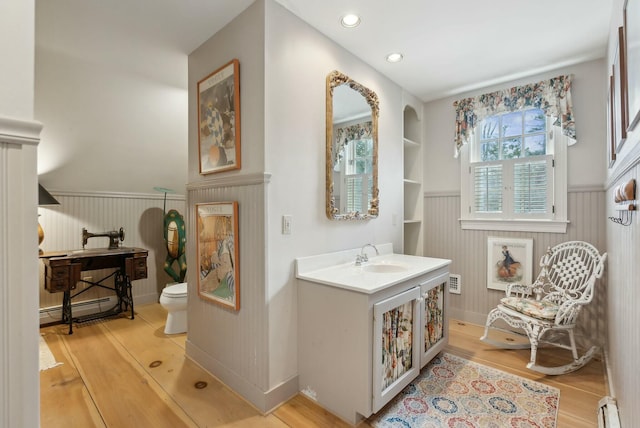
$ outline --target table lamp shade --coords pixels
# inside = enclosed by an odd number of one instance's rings
[[[60,204],[42,185],[38,184],[38,206],[56,205],[60,205]]]

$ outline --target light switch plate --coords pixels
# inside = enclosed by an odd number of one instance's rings
[[[282,234],[287,235],[291,234],[292,222],[292,216],[290,215],[283,215],[282,218]]]

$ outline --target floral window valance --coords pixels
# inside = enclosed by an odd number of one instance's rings
[[[344,148],[350,141],[363,139],[372,138],[372,121],[366,121],[368,122],[359,123],[354,125],[338,128],[336,130],[335,134],[336,134],[333,153],[333,160],[334,168],[337,166],[344,155]]]
[[[563,75],[535,83],[498,91],[456,101],[454,105],[456,110],[455,131],[455,156],[457,157],[462,146],[469,142],[478,123],[487,117],[500,113],[514,111],[529,107],[542,109],[546,116],[555,118],[554,125],[560,126],[564,135],[569,138],[569,145],[574,144],[576,140],[575,124],[573,117],[571,95],[571,76]]]

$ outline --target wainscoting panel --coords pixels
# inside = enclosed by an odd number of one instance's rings
[[[266,293],[266,238],[265,223],[266,178],[259,174],[239,178],[234,182],[230,180],[220,180],[188,187],[188,264],[195,267],[189,273],[188,337],[187,354],[237,392],[262,410],[263,393],[268,389],[268,335]],[[239,229],[239,260],[240,308],[237,312],[200,298],[197,291],[197,274],[196,229],[193,223],[196,218],[195,204],[200,203],[238,201]]]
[[[610,249],[609,280],[610,285],[608,307],[609,324],[608,329],[608,348],[610,395],[617,399],[622,426],[636,426],[640,418],[640,409],[638,405],[640,394],[640,375],[638,371],[638,356],[640,352],[640,335],[637,328],[640,323],[640,247],[640,213],[636,211],[630,226],[623,226],[607,220],[607,241]],[[613,196],[615,187],[633,178],[640,180],[640,166],[636,158],[635,164],[625,174],[610,185],[607,194],[607,216],[618,217],[619,213],[614,210]],[[636,188],[636,204],[640,192]]]
[[[487,266],[487,237],[496,236],[519,238],[534,238],[532,278],[537,276],[539,269],[539,260],[549,246],[572,240],[581,240],[589,242],[595,246],[602,252],[606,251],[605,191],[598,189],[579,189],[568,192],[568,213],[570,221],[566,234],[461,230],[460,223],[460,196],[456,194],[442,195],[425,195],[424,215],[425,215],[424,255],[452,259],[451,273],[461,275],[462,295],[450,294],[451,316],[469,322],[484,324],[487,314],[505,293],[486,288]],[[593,303],[580,315],[577,340],[579,344],[595,340],[600,344],[604,344],[606,324],[606,289],[607,285],[606,276],[599,282]]]
[[[123,228],[125,232],[125,240],[119,244],[126,247],[139,247],[149,250],[147,262],[148,278],[134,281],[133,286],[134,303],[138,304],[157,301],[164,285],[174,281],[164,270],[164,264],[167,252],[163,234],[163,218],[164,194],[88,193],[50,191],[61,205],[38,208],[39,220],[45,234],[41,248],[44,252],[82,248],[82,228],[86,228],[89,233],[102,233]],[[44,266],[40,262],[40,295],[41,323],[56,321],[55,316],[56,311],[44,311],[43,308],[54,308],[61,305],[63,293],[50,293],[44,290]],[[103,298],[115,293],[97,286],[72,301],[73,303]],[[167,195],[166,210],[175,209],[184,215],[184,196]],[[109,237],[94,237],[89,239],[86,248],[107,248],[109,243]],[[96,281],[113,270],[99,270],[81,273],[83,278],[90,277]],[[114,282],[110,279],[104,283],[111,286]],[[80,283],[76,292],[86,287]]]

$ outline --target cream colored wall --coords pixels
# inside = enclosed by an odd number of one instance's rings
[[[606,134],[606,125],[604,127],[606,91],[603,59],[599,59],[561,68],[523,79],[516,80],[497,86],[493,86],[426,103],[424,126],[425,137],[424,148],[424,189],[426,193],[443,192],[460,192],[460,160],[454,157],[454,127],[455,113],[452,102],[460,99],[514,86],[531,83],[563,74],[573,74],[572,97],[577,137],[577,143],[568,149],[568,187],[595,186],[602,186],[606,176],[604,159],[606,155],[604,141]]]
[[[239,214],[239,264],[240,310],[236,312],[200,298],[197,293],[197,268],[188,273],[189,286],[187,355],[203,366],[262,411],[267,411],[277,404],[270,401],[268,330],[266,227],[266,194],[270,177],[265,173],[264,100],[265,75],[264,68],[264,1],[258,0],[189,56],[189,178],[187,204],[188,216],[188,265],[198,266],[194,220],[196,216],[195,203],[237,201]],[[242,169],[209,175],[199,175],[197,108],[197,82],[236,57],[239,61]],[[293,394],[285,385],[282,400]]]
[[[112,5],[92,5],[105,8],[105,14],[99,18],[86,16],[85,0],[67,0],[62,2],[36,1],[35,102],[35,117],[44,124],[41,143],[38,148],[38,178],[45,187],[66,191],[87,191],[153,193],[156,186],[172,189],[178,194],[185,195],[187,151],[187,56],[168,44],[163,46],[155,40],[125,39],[130,35],[116,30],[121,20],[131,19]]]
[[[239,204],[239,228],[241,309],[235,313],[196,297],[194,272],[190,274],[188,354],[265,412],[297,392],[297,301],[293,259],[297,257],[359,247],[369,242],[392,242],[397,250],[401,250],[400,223],[393,224],[393,217],[402,218],[402,170],[395,165],[401,165],[402,147],[402,90],[271,0],[259,0],[192,54],[189,61],[190,114],[188,207],[190,219],[195,218],[194,203],[235,199]],[[378,219],[358,222],[329,221],[325,215],[325,75],[337,69],[377,92],[381,105],[379,162],[381,210]],[[204,176],[198,173],[196,86],[198,80],[235,57],[240,64],[242,170]],[[293,217],[292,235],[281,234],[281,218],[285,213]],[[195,264],[195,236],[190,229],[189,264]]]
[[[402,252],[401,228],[402,210],[402,89],[392,82],[273,1],[266,1],[265,52],[265,169],[272,174],[267,196],[268,272],[267,299],[269,307],[268,319],[269,333],[269,385],[274,386],[297,375],[297,281],[294,274],[294,258],[360,247],[367,243],[393,243],[395,251]],[[377,93],[380,104],[379,133],[379,167],[380,211],[378,218],[365,221],[334,221],[326,218],[325,121],[326,77],[333,70],[338,70]],[[292,234],[282,235],[282,215],[292,215]]]

